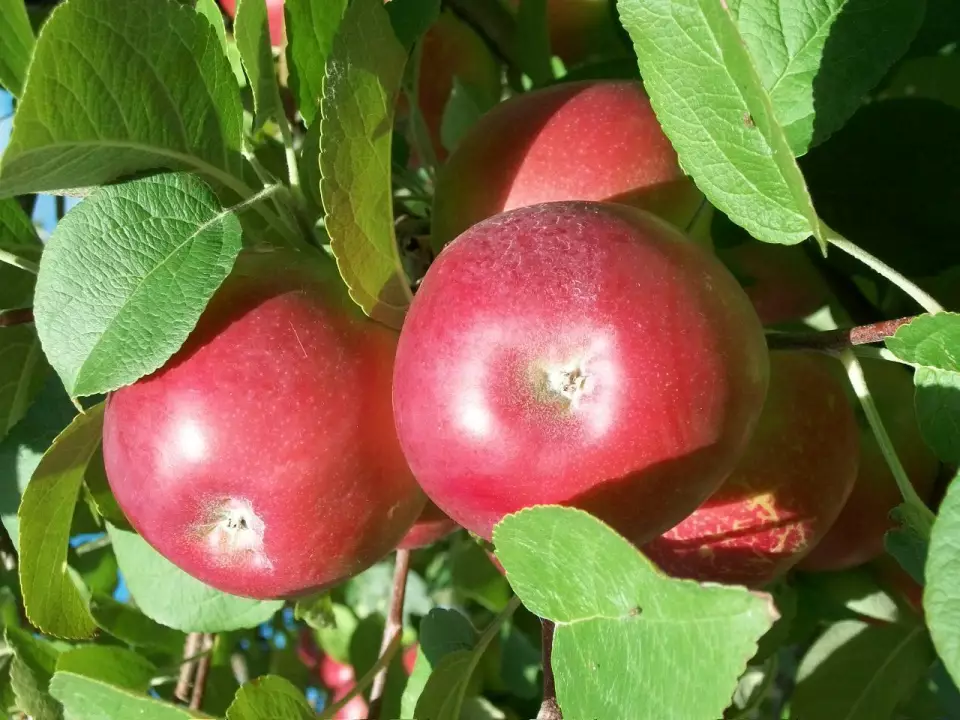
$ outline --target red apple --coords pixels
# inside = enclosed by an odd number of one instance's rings
[[[284,0],[266,0],[269,32],[271,40],[271,44],[275,46],[282,46],[285,40],[284,25]],[[238,0],[220,0],[220,4],[226,12],[231,18],[235,18]]]
[[[138,532],[165,557],[195,577],[223,591],[255,598],[284,598],[320,591],[360,572],[391,551],[410,528],[426,502],[403,458],[394,429],[390,404],[392,367],[398,334],[363,317],[349,299],[332,263],[317,255],[278,251],[242,254],[230,276],[215,295],[182,349],[160,371],[109,395],[104,425],[103,450],[108,479],[119,505]]]
[[[854,413],[846,399],[843,373],[838,361],[822,355],[799,352],[773,352],[770,357],[770,385],[764,408],[748,449],[720,489],[696,511],[664,535],[644,547],[644,552],[667,573],[677,577],[759,587],[786,573],[831,528],[853,487],[858,465],[858,429]]]
[[[568,200],[616,201],[647,209],[683,228],[689,224],[703,198],[691,180],[682,173],[674,149],[662,131],[641,84],[627,81],[591,81],[562,84],[520,95],[499,104],[470,129],[439,174],[434,203],[432,242],[437,249],[476,223],[500,212],[545,202]]]
[[[325,687],[333,691],[341,690],[350,686],[354,683],[355,677],[354,669],[351,665],[339,662],[326,654],[323,654],[318,665],[318,676]]]
[[[411,550],[425,547],[433,544],[457,530],[457,524],[445,514],[433,502],[428,501],[420,516],[397,547],[401,549]]]
[[[332,720],[367,720],[369,717],[369,707],[361,693],[352,698],[349,702],[334,715]],[[352,686],[342,688],[333,693],[330,703],[331,705],[343,699],[352,690]]]
[[[402,663],[407,674],[411,675],[414,670],[418,653],[419,643],[415,643],[414,645],[410,646],[403,651],[402,658]]]
[[[902,500],[900,491],[871,429],[862,418],[860,434],[860,470],[852,493],[833,528],[797,567],[810,571],[839,570],[857,566],[884,554],[883,536],[894,524],[889,514]],[[863,359],[862,363],[867,381],[887,431],[908,476],[921,498],[926,500],[931,495],[939,469],[938,460],[925,443],[918,427],[913,405],[914,387],[909,371],[893,362]]]
[[[646,542],[679,522],[720,486],[746,446],[760,412],[767,386],[768,361],[762,328],[743,291],[721,263],[668,224],[638,209],[609,203],[561,202],[528,207],[502,214],[475,225],[446,248],[430,268],[415,297],[401,333],[394,374],[394,411],[401,444],[415,475],[431,499],[456,522],[489,541],[494,525],[506,514],[537,504],[571,504],[597,515],[636,543]]]
[[[717,254],[740,280],[758,315],[765,326],[802,320],[827,304],[830,297],[830,291],[823,277],[799,246],[783,246],[755,241],[749,241],[733,247],[717,250]]]

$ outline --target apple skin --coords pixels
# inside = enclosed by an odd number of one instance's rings
[[[747,451],[718,491],[681,523],[643,548],[646,555],[671,576],[759,588],[784,574],[828,532],[840,513],[857,477],[859,433],[855,415],[846,398],[842,369],[836,360],[812,353],[779,351],[770,353],[770,385],[764,409]]]
[[[266,0],[269,33],[272,45],[277,47],[283,45],[285,41],[284,22],[284,0]],[[222,7],[231,18],[235,18],[238,0],[219,0]]]
[[[456,531],[460,527],[432,502],[429,499],[420,516],[399,544],[398,549],[412,550],[426,547],[435,543]]]
[[[253,598],[290,598],[322,590],[353,576],[389,553],[411,527],[426,502],[404,459],[395,434],[390,403],[392,366],[398,334],[363,317],[349,300],[333,264],[321,255],[281,251],[252,253],[244,251],[181,350],[157,372],[108,396],[103,436],[104,464],[112,491],[132,526],[161,554],[189,574],[225,592]]]
[[[633,81],[585,81],[560,84],[517,96],[495,106],[469,130],[439,173],[434,201],[431,243],[437,250],[471,226],[502,211],[547,202],[567,200],[613,201],[644,208],[684,229],[691,221],[703,197],[691,180],[682,173],[674,149],[662,131],[641,84]]]
[[[871,429],[863,418],[860,429],[860,468],[856,485],[833,528],[797,567],[806,571],[825,571],[851,568],[879,557],[884,553],[883,536],[894,524],[889,514],[902,500],[900,491]],[[930,500],[939,470],[939,462],[922,438],[914,412],[914,388],[910,372],[894,363],[882,360],[860,359],[866,379],[888,434],[909,478],[922,500]]]
[[[766,326],[798,321],[814,313],[829,302],[830,290],[822,276],[800,247],[775,245],[752,240],[732,247],[717,250],[717,255],[741,281],[762,323]]]
[[[767,388],[768,356],[760,323],[738,283],[720,262],[664,221],[635,208],[607,203],[557,202],[507,212],[477,224],[448,246],[431,266],[416,295],[402,329],[394,373],[394,410],[400,443],[416,477],[430,498],[457,523],[488,540],[502,516],[536,504],[563,504],[582,508],[606,521],[636,544],[645,543],[679,522],[718,488],[745,448],[756,423]]]

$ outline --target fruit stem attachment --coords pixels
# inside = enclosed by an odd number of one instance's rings
[[[929,313],[943,312],[944,308],[929,294],[907,278],[874,256],[860,248],[835,231],[824,224],[825,239],[828,243],[859,260],[898,287]]]
[[[542,656],[544,672],[543,679],[543,699],[536,720],[562,720],[562,713],[556,698],[555,681],[552,665],[552,652],[555,627],[554,622],[541,618],[542,632]]]
[[[34,319],[32,307],[12,310],[0,311],[0,327],[7,327],[16,325],[33,323]]]
[[[842,350],[855,346],[881,342],[894,334],[896,330],[914,320],[917,316],[910,316],[891,320],[887,320],[865,325],[834,330],[811,332],[769,332],[766,337],[769,350],[814,350],[826,352]]]
[[[860,362],[850,348],[840,353],[840,358],[845,368],[852,387],[859,400],[869,424],[877,440],[879,446],[891,470],[905,503],[914,507],[933,522],[933,514],[919,496],[910,481],[885,428],[867,384]]]
[[[318,716],[318,720],[330,720],[338,714],[352,699],[360,694],[370,685],[381,670],[387,668],[401,645],[401,634],[394,635],[387,648],[383,651],[375,664],[355,685],[342,699],[327,708]],[[375,717],[371,710],[369,718]]]
[[[8,251],[0,250],[0,263],[4,263],[31,273],[37,275],[39,271],[39,265],[32,261],[28,260]]]
[[[402,637],[403,623],[402,613],[404,604],[405,593],[410,564],[410,550],[401,549],[397,551],[390,604],[384,630],[380,652],[381,658],[394,640]],[[369,718],[374,720],[380,716],[383,695],[386,685],[388,670],[388,665],[384,664],[373,680],[370,696],[369,709]]]

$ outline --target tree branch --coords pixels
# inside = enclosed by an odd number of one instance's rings
[[[819,332],[772,332],[767,334],[767,343],[770,350],[797,350],[840,351],[854,346],[880,342],[893,335],[898,328],[914,320],[916,316],[911,316],[849,328]]]
[[[0,327],[5,327],[23,324],[34,323],[33,308],[23,308],[10,310],[0,311]]]
[[[186,704],[191,701],[191,697],[189,693],[192,678],[196,662],[194,657],[199,651],[202,639],[202,634],[194,632],[188,634],[185,641],[183,654],[184,660],[180,666],[178,680],[174,692],[175,697]]]
[[[556,698],[555,681],[552,665],[552,651],[555,626],[553,622],[541,618],[542,632],[542,656],[544,669],[543,684],[543,700],[536,720],[562,720],[562,713]]]
[[[389,610],[386,620],[379,656],[383,657],[394,641],[402,635],[402,616],[407,580],[410,564],[410,550],[397,550],[393,585]],[[371,690],[368,717],[375,720],[380,715],[383,695],[386,685],[389,663],[385,663],[374,678]]]
[[[211,662],[214,642],[214,634],[207,633],[202,636],[201,643],[201,650],[203,654],[197,661],[192,693],[189,705],[190,709],[195,710],[199,710],[201,706],[205,689],[205,685]]]

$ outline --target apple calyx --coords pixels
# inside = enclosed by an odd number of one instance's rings
[[[575,361],[559,365],[541,365],[535,368],[536,377],[534,381],[535,392],[537,396],[552,403],[558,403],[563,405],[564,409],[575,410],[583,396],[588,394],[592,385],[591,374],[587,372],[582,361]]]
[[[208,521],[201,526],[200,530],[211,552],[224,564],[253,563],[256,567],[272,568],[272,563],[264,551],[265,524],[254,510],[251,502],[244,498],[231,498],[223,499],[213,505],[206,514]]]

